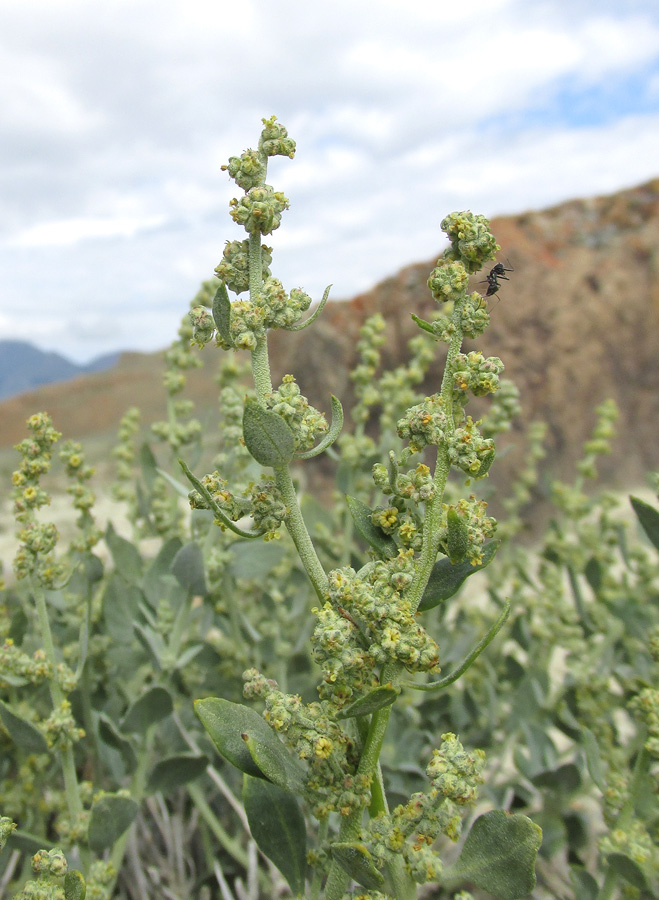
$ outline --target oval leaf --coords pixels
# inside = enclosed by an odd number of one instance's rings
[[[217,290],[213,301],[212,310],[213,319],[218,333],[225,344],[233,346],[231,334],[231,304],[225,284],[221,282]]]
[[[37,727],[27,720],[15,714],[0,700],[0,718],[5,728],[16,745],[28,754],[48,753],[48,745],[44,737]]]
[[[435,563],[423,596],[417,611],[423,611],[431,609],[455,595],[467,577],[484,568],[491,562],[498,549],[499,542],[493,541],[484,545],[482,554],[483,558],[481,563],[473,566],[469,560],[453,566],[447,556]]]
[[[517,900],[530,894],[535,885],[535,863],[542,836],[542,830],[528,818],[520,814],[511,815],[501,810],[494,810],[476,819],[468,835],[458,860],[445,870],[442,880],[445,885],[457,886],[467,881],[503,900]]]
[[[196,542],[190,542],[182,547],[177,553],[172,563],[171,571],[181,586],[194,596],[205,596],[208,592],[206,585],[204,562],[201,548]]]
[[[89,848],[98,853],[111,847],[133,822],[137,815],[139,808],[138,803],[131,798],[113,794],[105,794],[92,805],[89,823],[88,838]]]
[[[464,518],[457,511],[454,507],[449,507],[447,515],[447,542],[448,556],[452,566],[461,563],[466,559],[469,542],[468,537],[469,537],[467,525]]]
[[[287,465],[293,458],[295,447],[295,441],[293,431],[282,417],[273,411],[264,408],[257,402],[249,399],[245,404],[243,419],[243,435],[246,447],[252,456],[260,465],[275,468],[280,468]]]
[[[246,736],[271,749],[273,754],[284,753],[290,761],[292,758],[273,730],[256,711],[248,707],[219,698],[208,698],[195,701],[194,708],[196,713],[220,754],[242,772],[257,778],[268,778],[254,760],[245,740]]]
[[[153,793],[159,792],[166,794],[201,776],[208,766],[209,762],[207,756],[190,753],[176,755],[160,760],[154,767],[149,776],[147,784],[147,793]]]
[[[345,872],[358,883],[369,890],[379,891],[384,884],[384,878],[375,865],[372,856],[365,845],[356,842],[332,843],[331,848],[332,856]]]
[[[639,522],[648,538],[655,548],[659,550],[659,511],[637,497],[630,496],[630,502]]]
[[[267,781],[244,775],[243,801],[251,833],[260,850],[272,861],[286,879],[294,895],[303,896],[307,863],[307,838],[304,818],[296,799],[289,793]]]
[[[107,745],[113,748],[121,755],[126,771],[130,773],[137,767],[137,758],[131,744],[128,739],[120,734],[111,720],[103,712],[98,715],[98,731],[100,739]]]
[[[648,882],[645,874],[641,867],[630,857],[621,853],[611,853],[606,857],[608,865],[612,868],[623,878],[640,891],[645,891],[648,887]]]
[[[348,495],[346,497],[348,507],[356,529],[371,547],[383,558],[391,558],[397,555],[398,549],[395,541],[372,522],[372,510],[360,500]]]
[[[122,732],[145,734],[150,727],[168,716],[173,710],[173,701],[171,696],[165,688],[158,686],[149,688],[131,704],[121,722],[121,728]]]
[[[268,736],[266,740],[244,733],[242,737],[246,744],[249,752],[257,766],[269,781],[283,789],[295,793],[301,794],[305,787],[305,774],[304,769],[277,737],[273,731],[272,736]]]
[[[108,522],[105,539],[112,556],[116,569],[130,584],[138,581],[142,573],[143,563],[138,550],[134,544],[117,534],[111,522]]]
[[[343,719],[372,714],[380,709],[392,704],[400,692],[388,684],[375,689],[357,700],[337,714],[337,719]]]
[[[86,887],[83,875],[77,870],[69,870],[64,879],[64,890],[65,900],[84,900],[86,893]]]
[[[598,743],[596,738],[592,731],[582,726],[582,739],[588,772],[596,786],[604,793],[606,786],[602,765],[602,761]]]

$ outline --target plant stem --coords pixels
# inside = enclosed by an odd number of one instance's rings
[[[59,709],[66,698],[55,678],[55,671],[57,663],[45,596],[45,592],[41,583],[31,577],[30,587],[34,597],[44,651],[54,674],[49,680],[49,688],[53,709]],[[81,815],[83,808],[81,801],[73,751],[71,745],[57,751],[62,767],[68,811],[70,816],[74,821]]]
[[[275,469],[276,484],[289,511],[284,524],[292,538],[305,569],[318,597],[322,602],[328,595],[328,578],[319,559],[303,518],[297,498],[289,467]]]
[[[463,337],[461,326],[461,303],[456,301],[452,315],[454,330],[449,346],[442,381],[440,396],[447,423],[447,433],[445,441],[438,448],[434,479],[435,492],[433,498],[426,503],[423,531],[423,541],[413,580],[405,595],[415,611],[420,603],[439,550],[441,517],[444,494],[451,466],[448,450],[448,440],[454,432],[453,407],[453,363],[461,348]]]

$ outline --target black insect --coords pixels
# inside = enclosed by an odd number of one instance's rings
[[[506,266],[502,263],[497,263],[490,271],[483,283],[487,282],[488,286],[486,297],[494,295],[500,288],[499,279],[510,281],[510,279],[504,273],[514,271],[514,269],[511,265]]]

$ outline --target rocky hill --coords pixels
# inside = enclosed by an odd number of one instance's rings
[[[492,220],[493,232],[515,270],[491,305],[491,326],[477,345],[485,353],[503,358],[507,374],[521,390],[525,421],[541,418],[549,424],[547,477],[568,471],[593,427],[595,406],[605,398],[614,398],[621,410],[617,447],[601,468],[606,481],[621,488],[641,482],[646,471],[659,466],[659,181],[654,181],[610,196],[571,201],[549,209]],[[410,319],[411,311],[426,318],[435,306],[425,282],[435,259],[407,267],[351,301],[329,303],[317,324],[301,333],[274,332],[271,344],[276,374],[292,372],[311,401],[329,412],[329,393],[336,393],[349,408],[351,388],[347,373],[353,361],[359,327],[367,316],[379,310],[388,323],[387,364],[395,365],[405,357],[407,340],[419,331]],[[0,404],[0,443],[8,447],[24,436],[24,418],[37,409],[48,409],[59,429],[74,438],[114,431],[123,412],[132,403],[142,408],[146,422],[163,416],[164,401],[158,356],[125,353],[114,368],[16,397]],[[191,375],[189,395],[214,416],[216,389],[211,377],[214,366]],[[510,439],[513,448],[492,469],[495,481],[506,484],[519,464],[523,426],[520,421]],[[437,391],[441,370],[440,360],[427,385],[428,392]]]

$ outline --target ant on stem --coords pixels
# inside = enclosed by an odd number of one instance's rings
[[[497,293],[500,288],[499,279],[510,281],[510,279],[504,273],[514,271],[514,268],[510,264],[509,260],[505,260],[509,263],[506,267],[501,261],[493,266],[483,283],[487,282],[488,288],[485,296],[489,297]]]

